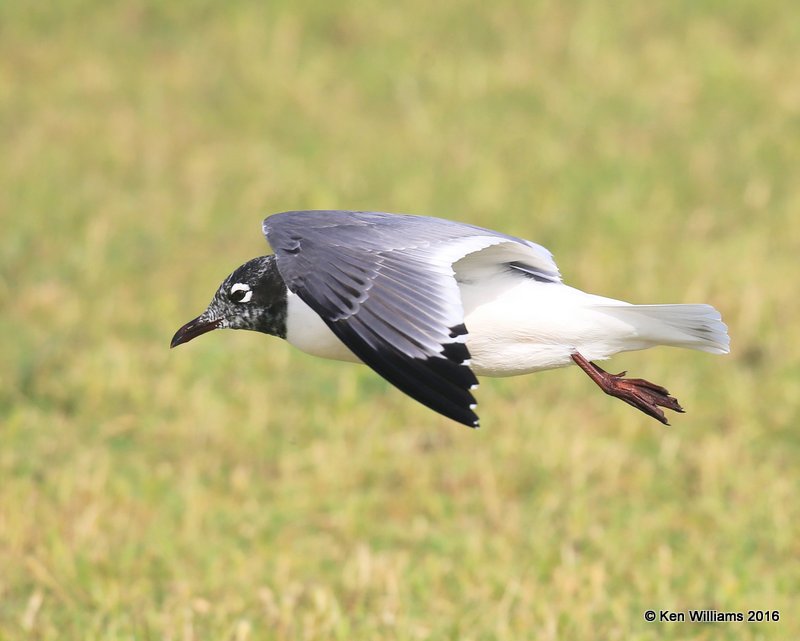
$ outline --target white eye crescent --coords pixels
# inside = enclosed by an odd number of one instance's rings
[[[235,283],[230,290],[230,296],[233,301],[239,303],[245,303],[251,300],[253,293],[249,285],[242,283]]]

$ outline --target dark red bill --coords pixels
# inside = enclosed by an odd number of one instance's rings
[[[170,346],[172,348],[189,341],[201,335],[220,327],[222,323],[222,319],[208,319],[200,316],[187,323],[176,332],[171,341]]]

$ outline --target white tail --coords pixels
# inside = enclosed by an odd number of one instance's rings
[[[667,304],[665,305],[599,305],[593,307],[633,326],[636,330],[638,338],[652,345],[667,345],[688,348],[711,353],[723,354],[730,352],[730,339],[727,332],[727,327],[714,307],[704,304]]]

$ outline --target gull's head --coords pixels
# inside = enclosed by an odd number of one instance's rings
[[[205,311],[196,318],[183,325],[174,335],[170,346],[175,347],[210,331],[223,328],[252,330],[282,337],[286,335],[286,286],[278,271],[274,255],[255,258],[240,266],[223,281]]]

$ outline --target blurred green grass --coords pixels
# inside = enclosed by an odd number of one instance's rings
[[[800,638],[795,602],[800,589],[800,365],[800,305],[796,292],[800,198],[800,26],[791,2],[531,3],[226,2],[66,1],[51,5],[11,0],[0,4],[0,309],[0,639],[687,639]],[[413,403],[359,367],[318,361],[255,333],[216,333],[173,353],[166,348],[172,331],[203,308],[222,276],[266,249],[258,226],[268,212],[313,207],[367,208],[445,216],[507,231],[548,245],[570,285],[635,302],[711,302],[722,310],[734,342],[730,358],[667,350],[623,355],[613,365],[668,385],[689,411],[666,430],[623,404],[606,398],[575,370],[483,383],[480,391],[482,431],[467,431]],[[641,617],[647,608],[780,609],[777,623],[647,624]]]

